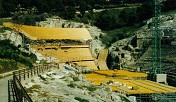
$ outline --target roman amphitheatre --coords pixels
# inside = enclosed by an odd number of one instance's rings
[[[40,53],[44,58],[49,58],[48,63],[52,63],[54,65],[59,65],[63,63],[66,63],[84,67],[88,68],[91,71],[87,72],[83,72],[83,76],[89,81],[96,85],[99,85],[104,84],[109,87],[112,91],[121,93],[127,96],[134,96],[138,98],[142,98],[146,101],[151,99],[153,96],[162,94],[170,97],[173,98],[176,92],[176,88],[168,85],[162,84],[147,80],[147,74],[139,72],[130,72],[122,69],[116,70],[118,69],[110,70],[109,69],[106,63],[107,63],[108,49],[103,49],[99,52],[98,57],[94,57],[92,53],[91,46],[92,37],[91,36],[86,28],[56,28],[46,27],[30,26],[24,25],[16,26],[15,27],[13,23],[8,22],[3,24],[3,25],[12,29],[14,29],[23,35],[29,40],[31,49],[30,50],[36,53]]]

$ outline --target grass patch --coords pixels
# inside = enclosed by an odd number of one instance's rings
[[[90,91],[94,91],[98,88],[96,86],[92,85],[88,86],[85,87]]]
[[[76,81],[80,81],[80,80],[77,76],[73,76],[73,80]]]
[[[33,79],[30,81],[34,83],[36,81]]]
[[[18,69],[17,62],[14,60],[13,59],[2,58],[2,59],[0,58],[0,75],[1,73],[5,73],[10,71]],[[1,52],[1,51],[0,51]],[[0,57],[1,57],[1,56]]]
[[[124,97],[120,96],[120,97],[122,101],[123,102],[131,102],[128,100]]]
[[[59,99],[58,100],[58,101],[59,102],[64,102]]]
[[[7,18],[3,18],[1,19],[0,20],[0,25],[3,25],[3,22],[10,22],[12,20]]]
[[[90,102],[88,100],[80,98],[81,97],[75,97],[74,99],[79,101],[80,102]]]
[[[76,87],[79,87],[77,88],[84,89],[85,86],[84,85],[80,85]]]
[[[45,84],[49,84],[50,83],[46,81],[42,82]]]
[[[75,84],[73,83],[71,83],[67,85],[68,87],[75,88]]]
[[[7,30],[11,30],[9,31],[13,30],[7,27],[3,27],[1,28],[0,29],[0,33],[4,33],[6,29]]]
[[[43,97],[47,97],[48,96],[47,92],[45,92],[40,95]]]
[[[32,87],[28,88],[25,89],[27,93],[39,92],[37,91],[42,87],[39,85],[33,85]]]
[[[51,80],[55,80],[55,78],[51,78]]]

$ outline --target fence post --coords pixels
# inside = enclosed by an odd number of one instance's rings
[[[33,77],[33,72],[32,74],[33,67],[31,70],[31,77]]]
[[[19,79],[20,82],[21,80],[21,70],[18,71],[19,75],[18,73]]]
[[[28,72],[27,70],[28,77],[29,79],[30,74],[29,70]]]
[[[43,66],[41,70],[43,70],[40,72],[43,72],[44,68]]]
[[[40,67],[42,66],[39,66],[38,69],[38,73],[40,73]]]
[[[34,77],[36,74],[36,67],[34,67]]]
[[[38,74],[39,65],[37,68],[37,76]]]
[[[59,70],[59,63],[57,63],[58,68]]]
[[[24,68],[23,72],[24,70],[23,75],[25,81],[25,75],[26,77],[25,73],[25,69]]]

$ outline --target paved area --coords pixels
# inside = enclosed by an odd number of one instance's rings
[[[12,78],[12,76],[10,76],[0,79],[0,102],[8,102],[8,80]]]

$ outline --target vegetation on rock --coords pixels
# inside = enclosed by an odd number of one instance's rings
[[[34,54],[30,54],[20,51],[18,47],[17,47],[12,44],[11,44],[10,40],[4,40],[0,41],[1,44],[0,49],[0,64],[3,68],[5,70],[9,70],[16,69],[18,68],[17,64],[18,62],[25,65],[26,66],[30,67],[34,66],[31,64],[37,60],[37,59],[35,55]]]

